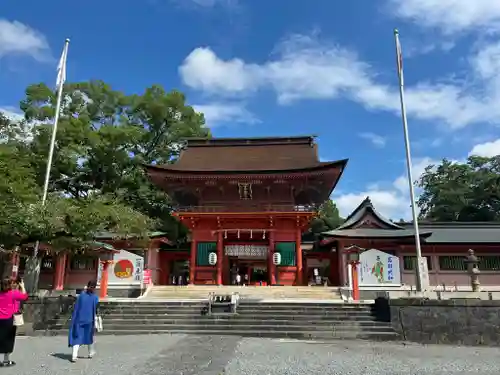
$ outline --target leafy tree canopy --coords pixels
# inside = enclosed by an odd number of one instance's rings
[[[171,209],[169,197],[150,183],[143,169],[143,163],[160,164],[172,162],[178,156],[182,139],[188,137],[207,137],[211,135],[204,125],[204,117],[185,103],[185,97],[178,91],[167,92],[159,86],[151,86],[142,94],[127,95],[113,89],[102,81],[92,81],[65,85],[49,188],[49,199],[44,207],[40,202],[55,112],[56,94],[44,84],[29,85],[21,105],[26,120],[15,122],[0,113],[0,208],[3,214],[0,220],[0,245],[11,249],[19,245],[38,240],[51,245],[56,249],[69,249],[85,246],[96,232],[107,231],[126,234],[134,233],[140,235],[155,229],[169,232],[171,238],[182,236],[185,231],[170,215]]]
[[[445,159],[441,164],[429,166],[419,180],[419,185],[423,190],[418,201],[421,218],[434,221],[500,221],[500,156],[489,158],[472,156],[464,163],[455,163]]]
[[[313,219],[310,225],[310,230],[313,234],[317,234],[334,229],[341,225],[343,221],[339,214],[339,211],[335,203],[330,199],[323,204],[320,208],[317,217]]]
[[[189,137],[209,137],[210,133],[202,115],[186,104],[185,96],[177,91],[166,92],[160,85],[147,88],[143,94],[127,95],[112,88],[101,80],[69,84],[64,87],[64,97],[58,130],[50,188],[51,192],[78,200],[84,200],[92,196],[104,196],[113,201],[135,210],[155,221],[157,230],[166,231],[170,238],[182,237],[187,231],[171,217],[171,201],[166,194],[152,185],[144,172],[143,164],[164,164],[173,162],[179,154],[182,139]],[[37,183],[41,186],[43,182],[55,108],[56,97],[53,91],[43,84],[28,86],[25,99],[21,103],[27,122],[38,123],[30,146],[31,164],[34,169]]]

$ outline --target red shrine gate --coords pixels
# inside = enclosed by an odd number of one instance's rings
[[[246,283],[279,285],[303,285],[307,283],[304,267],[304,259],[301,246],[301,236],[316,212],[318,206],[329,198],[348,161],[320,162],[317,155],[317,145],[312,137],[288,137],[284,138],[220,139],[189,139],[175,164],[160,166],[147,166],[147,171],[153,183],[166,191],[178,205],[175,216],[191,230],[191,246],[189,254],[161,254],[161,263],[174,259],[189,259],[189,282],[197,284],[232,284],[238,273]],[[281,254],[281,263],[277,266],[273,262],[273,253]],[[211,265],[210,259],[214,260],[212,253],[216,254],[216,263]]]

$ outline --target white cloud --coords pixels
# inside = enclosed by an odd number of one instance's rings
[[[396,191],[392,190],[368,189],[365,191],[354,193],[343,194],[336,196],[334,195],[333,199],[337,206],[342,217],[345,217],[351,213],[367,196],[369,196],[376,209],[383,215],[394,220],[402,218],[408,219],[410,215],[409,199],[406,199]]]
[[[196,5],[203,7],[213,7],[219,5],[225,6],[236,5],[238,2],[238,0],[189,0]]]
[[[341,98],[355,101],[369,110],[388,111],[400,116],[399,95],[397,88],[382,82],[370,65],[362,61],[354,52],[337,45],[323,44],[314,38],[296,34],[278,46],[272,59],[261,64],[250,63],[238,58],[224,60],[218,57],[210,48],[205,47],[192,50],[178,70],[185,85],[215,95],[237,97],[254,93],[258,90],[269,89],[275,92],[279,103],[288,104],[294,101],[306,99],[336,99]],[[470,58],[471,73],[466,82],[473,83],[469,85],[462,82],[422,82],[406,88],[406,100],[408,116],[424,120],[430,120],[445,124],[454,129],[461,128],[470,124],[485,122],[497,122],[500,115],[500,108],[497,104],[500,100],[500,75],[493,76],[493,72],[500,66],[494,58],[496,49],[500,47],[500,42],[480,50]]]
[[[475,145],[469,154],[469,156],[475,155],[476,156],[488,157],[492,157],[500,155],[500,139],[498,139],[493,141]]]
[[[19,54],[28,55],[37,60],[43,60],[47,58],[49,51],[49,46],[46,37],[38,31],[18,21],[9,21],[4,19],[0,19],[0,57],[13,54]]]
[[[386,143],[386,138],[382,136],[369,132],[365,132],[359,134],[360,137],[369,141],[376,147],[381,148],[385,147]]]
[[[420,27],[424,27],[432,29],[437,29],[447,35],[452,35],[459,32],[472,32],[491,33],[500,31],[500,2],[495,0],[392,0],[388,0],[387,9],[400,18],[412,21]]]
[[[212,128],[225,123],[239,123],[252,124],[260,121],[240,103],[220,103],[214,103],[199,105],[193,105],[195,110],[204,114],[207,125]]]
[[[192,9],[209,9],[218,7],[218,8],[222,7],[226,9],[237,9],[240,5],[240,0],[169,0],[173,3],[183,8]]]
[[[22,113],[17,108],[10,106],[6,106],[4,107],[0,107],[0,112],[2,113],[8,118],[14,121],[21,121],[24,117]]]
[[[376,209],[382,214],[387,217],[396,220],[403,219],[407,220],[411,219],[411,206],[407,173],[405,170],[404,172],[392,182],[384,187],[379,184],[371,184],[361,191],[347,193],[343,194],[342,192],[334,193],[333,198],[338,207],[340,212],[344,217],[351,213],[361,202],[365,198],[369,196]],[[435,165],[441,162],[428,157],[426,158],[416,159],[412,164],[413,180],[417,181],[429,165]],[[417,188],[415,187],[417,197],[419,192]]]

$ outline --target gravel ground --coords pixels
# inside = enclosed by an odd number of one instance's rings
[[[90,374],[123,375],[304,375],[349,375],[418,375],[469,374],[500,375],[500,359],[497,348],[475,348],[444,346],[422,346],[413,344],[375,343],[356,341],[342,341],[331,343],[318,343],[265,339],[211,336],[153,335],[149,336],[105,336],[97,338],[97,356],[91,360],[82,358],[75,364],[69,362],[70,349],[66,347],[66,337],[19,338],[13,358],[18,363],[16,367],[0,369],[0,374],[31,375],[45,374],[56,375]],[[80,354],[87,355],[83,347]]]

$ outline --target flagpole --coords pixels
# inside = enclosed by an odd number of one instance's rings
[[[416,210],[416,204],[413,179],[411,155],[409,136],[404,93],[404,84],[401,47],[399,39],[399,32],[395,28],[394,33],[397,55],[397,61],[399,82],[400,102],[404,136],[406,156],[407,172],[412,213],[416,248],[416,275],[417,291],[423,291],[423,279],[422,270],[420,265],[422,257],[417,211]]]
[[[66,39],[58,69],[57,90],[57,98],[54,121],[46,169],[44,185],[42,199],[42,206],[44,206],[46,202],[48,193],[51,169],[52,165],[58,124],[60,116],[60,111],[61,107],[63,88],[65,79],[66,71],[66,61],[70,40],[71,39]],[[37,241],[35,245],[34,254],[35,258],[37,256],[39,248],[39,241]]]

